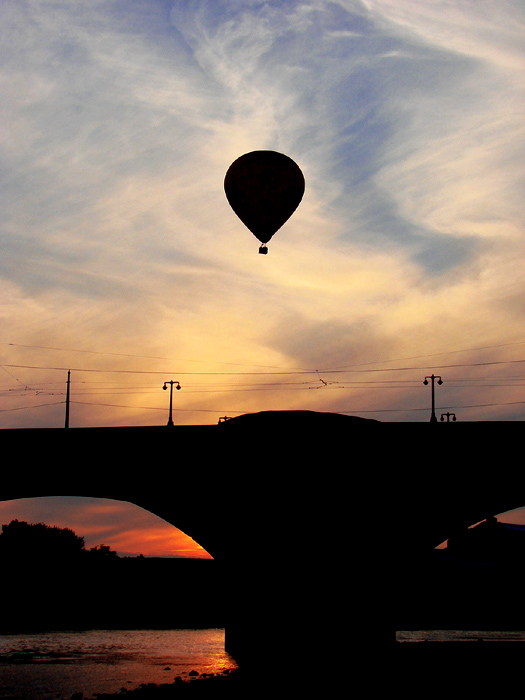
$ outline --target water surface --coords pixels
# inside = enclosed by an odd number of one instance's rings
[[[90,698],[96,693],[115,693],[122,689],[131,690],[143,683],[171,683],[178,676],[189,680],[191,671],[210,674],[222,673],[237,666],[234,660],[224,651],[224,629],[156,630],[57,632],[36,634],[0,635],[0,699],[16,697],[22,700],[54,700],[58,698],[69,699],[73,693],[80,692]]]

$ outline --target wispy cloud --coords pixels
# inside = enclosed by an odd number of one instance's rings
[[[180,530],[154,515],[127,502],[81,497],[48,497],[20,499],[15,501],[0,502],[0,522],[5,525],[15,519],[32,523],[44,523],[50,526],[72,529],[78,537],[84,537],[86,550],[102,544],[109,546],[121,556],[164,556],[202,558],[209,558],[208,553]]]
[[[186,379],[177,395],[180,422],[214,422],[227,412],[280,408],[363,411],[397,409],[374,417],[424,420],[425,388],[342,388],[347,375],[319,391],[275,385],[283,375],[213,376],[186,372],[260,369],[313,370],[300,380],[316,383],[315,370],[416,356],[427,357],[421,371],[406,374],[415,383],[435,354],[490,346],[467,355],[471,367],[446,370],[449,379],[476,372],[489,381],[497,367],[478,363],[521,359],[523,335],[523,122],[524,92],[523,9],[519,2],[479,3],[368,0],[339,2],[164,2],[20,3],[8,0],[1,7],[2,50],[0,164],[0,281],[2,426],[61,425],[65,372],[31,368],[74,367],[74,425],[163,423],[164,379]],[[261,148],[277,149],[293,157],[306,175],[306,193],[298,210],[272,242],[269,256],[257,256],[257,242],[231,211],[223,193],[223,177],[230,163],[243,152]],[[496,366],[515,378],[513,386],[489,390],[474,382],[442,398],[465,419],[523,417],[522,375],[514,365]],[[159,375],[123,375],[117,370],[159,371]],[[58,404],[25,410],[31,404]]]

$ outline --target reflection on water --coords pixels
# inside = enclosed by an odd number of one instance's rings
[[[224,651],[224,629],[205,629],[201,630],[151,630],[66,632],[18,635],[0,635],[0,699],[15,696],[23,700],[47,700],[60,696],[68,698],[77,691],[89,697],[97,693],[113,693],[133,689],[142,683],[171,683],[177,675],[188,679],[191,671],[210,674],[220,673],[236,667],[236,662]]]

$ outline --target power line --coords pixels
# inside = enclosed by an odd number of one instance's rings
[[[417,408],[394,408],[370,409],[338,410],[338,414],[353,415],[373,413],[408,413],[413,412],[428,411],[428,406]],[[102,402],[92,402],[71,400],[71,404],[106,407],[133,410],[151,410],[165,413],[166,407],[137,406],[137,405],[132,406]],[[515,401],[511,402],[492,402],[488,403],[438,407],[436,410],[453,409],[451,410],[521,405],[525,404],[525,401]],[[249,412],[244,410],[218,409],[186,408],[173,408],[173,411],[188,413],[226,413],[240,415]],[[47,403],[7,409],[0,409],[0,413],[5,413],[44,407],[63,405],[65,401]]]
[[[71,403],[82,405],[99,406],[129,409],[134,410],[138,409],[143,410],[150,410],[166,412],[166,407],[159,408],[148,406],[130,406],[114,404],[88,402],[72,400]],[[196,412],[217,413],[233,413],[239,415],[247,412],[245,411],[239,411],[220,409],[181,408],[172,407],[173,412],[187,412],[192,413]]]
[[[35,345],[12,343],[0,343],[1,344],[13,347],[18,347],[30,349],[41,349],[54,351],[69,352],[98,355],[143,359],[166,360],[177,362],[189,362],[247,367],[255,367],[279,369],[279,367],[272,365],[266,365],[242,363],[209,360],[181,358],[176,358],[161,356],[155,356],[135,354],[104,351],[98,351],[88,350]]]
[[[525,358],[515,360],[501,360],[481,362],[448,364],[443,365],[408,366],[389,368],[359,369],[346,369],[342,370],[334,369],[321,370],[323,374],[374,373],[383,373],[405,371],[424,371],[429,370],[487,366],[493,366],[525,363]],[[283,370],[274,371],[238,371],[234,372],[214,371],[199,372],[193,371],[176,371],[177,374],[187,376],[289,376],[311,374],[318,374],[317,370]],[[76,367],[71,369],[72,372],[110,374],[128,374],[157,375],[173,373],[175,370],[154,370],[102,369]],[[68,372],[68,367],[27,365],[20,364],[4,363],[2,367]]]
[[[6,342],[1,344],[16,347],[88,354],[143,359],[168,360],[175,362],[190,362],[245,367],[256,367],[279,370],[285,369],[274,365],[267,365],[240,363],[186,358],[176,358],[104,351],[77,349]],[[500,344],[447,351],[436,353],[375,361],[322,369],[300,369],[291,372],[314,373],[338,372],[344,370],[386,363],[428,358],[468,352],[476,352],[525,344],[525,340]],[[462,365],[447,365],[439,367],[473,366],[471,363]],[[2,365],[6,367],[10,366],[14,367],[33,368],[25,365]],[[421,368],[407,368],[410,369],[428,369],[428,367]],[[98,371],[96,370],[81,370],[74,371]],[[65,368],[48,368],[63,370]],[[291,370],[284,370],[286,374]],[[187,374],[200,374],[196,372]],[[389,371],[385,367],[383,371]],[[476,363],[482,365],[487,363]],[[124,372],[127,370],[119,370]],[[215,374],[223,374],[219,372]]]
[[[381,360],[373,362],[361,363],[350,365],[345,365],[338,367],[341,369],[364,366],[368,366],[372,365],[411,360],[416,359],[422,359],[466,352],[476,352],[491,349],[496,349],[518,345],[524,345],[525,341],[516,341],[516,342],[487,346],[442,352],[401,358],[395,358],[387,360]],[[335,370],[339,368],[331,368]]]
[[[414,408],[390,408],[386,409],[340,410],[337,412],[347,415],[352,415],[364,413],[407,413],[412,412],[429,411],[428,406],[424,407]],[[516,401],[512,402],[474,404],[455,406],[449,406],[437,407],[436,411],[453,409],[454,410],[470,408],[477,408],[494,407],[516,405],[520,405],[525,404],[525,401]]]
[[[34,405],[4,409],[0,409],[0,413],[4,413],[17,411],[30,409],[37,408],[60,405],[65,403],[65,401],[60,401],[58,402],[54,402],[42,404]]]
[[[176,370],[179,375],[192,376],[243,376],[266,375],[284,375],[313,374],[316,370],[284,370],[272,372],[263,372],[255,371],[251,372],[241,371],[234,372],[214,371],[201,372],[195,371],[191,372],[187,371],[183,372]],[[153,375],[170,374],[176,371],[174,370],[142,370],[110,369],[106,370],[90,368],[83,368],[77,367],[71,369],[72,372],[110,374],[130,374]],[[67,371],[68,368],[57,366],[41,366],[5,363],[1,367],[44,370],[51,371]]]
[[[12,373],[7,370],[5,366],[1,365],[2,369],[17,382],[22,386],[25,387],[24,383],[19,379]]]
[[[265,371],[175,371],[178,375],[203,378],[222,377],[224,381],[209,382],[205,379],[184,385],[187,393],[193,394],[274,391],[325,390],[334,389],[365,392],[373,389],[392,390],[413,390],[421,388],[419,380],[385,378],[389,373],[410,372],[423,372],[427,370],[485,367],[510,366],[525,363],[524,359],[487,361],[418,366],[376,367],[370,366],[391,362],[429,357],[435,355],[422,355],[409,358],[402,358],[322,370],[272,368],[262,365],[239,365],[235,363],[215,363],[249,367],[266,367]],[[94,375],[150,375],[171,374],[171,371],[119,369],[78,368],[4,363],[0,367],[19,384],[16,389],[10,388],[4,396],[35,396],[41,394],[49,396],[63,396],[64,392],[36,389],[25,384],[9,370],[20,369],[82,373]],[[96,381],[79,379],[75,386],[113,383],[118,386],[100,386],[85,390],[75,391],[75,396],[108,396],[158,393],[158,387],[147,384],[129,384],[108,378]],[[449,378],[446,384],[452,389],[472,389],[522,387],[525,377],[515,373],[508,376],[496,376]],[[146,410],[165,411],[165,409],[148,406],[128,406],[119,404],[74,400],[70,403],[133,410]],[[448,407],[455,410],[518,405],[523,405],[525,401],[482,403]],[[368,413],[398,413],[429,410],[425,408],[368,409],[352,411],[351,414]],[[176,408],[179,412],[194,413],[201,412],[239,414],[244,412],[220,409]],[[60,405],[65,401],[59,401],[0,410],[1,413]],[[523,342],[469,349],[472,351],[523,344]],[[77,351],[86,353],[149,358],[147,356]],[[229,382],[232,377],[254,377],[253,381]],[[370,379],[352,379],[350,375],[369,375]],[[449,353],[436,353],[435,356],[470,351],[466,350],[456,350]],[[47,382],[39,385],[49,386],[63,382]],[[311,375],[309,379],[299,380],[304,375]],[[261,378],[283,378],[265,381]],[[296,381],[285,377],[298,377]],[[42,346],[21,346],[26,347],[46,347]],[[167,358],[152,358],[148,359],[171,359]],[[350,411],[338,411],[345,414]]]
[[[318,389],[329,388],[338,389],[411,388],[420,388],[420,381],[413,379],[348,379],[346,380],[332,380],[321,386],[316,383],[320,380],[268,382],[226,382],[184,383],[185,393],[207,393],[231,391],[233,392],[268,391],[276,390],[291,391],[306,389]],[[159,386],[148,384],[140,385],[120,383],[110,386],[104,386],[105,382],[96,382],[81,380],[76,382],[76,395],[131,393],[141,394],[158,393]],[[447,385],[453,389],[490,387],[499,388],[524,386],[525,376],[493,377],[489,375],[485,377],[471,377],[451,378],[447,380]],[[62,386],[64,382],[39,382],[40,388],[23,386],[15,388],[9,387],[0,387],[0,395],[5,398],[43,394],[48,395],[63,395],[64,392],[44,388],[48,386]]]
[[[347,383],[341,384],[336,382],[323,386],[291,386],[287,384],[267,386],[263,384],[248,388],[237,388],[226,385],[222,387],[189,389],[185,385],[185,394],[225,394],[265,392],[280,392],[320,390],[329,391],[355,391],[360,389],[368,391],[401,391],[414,390],[419,391],[423,389],[414,383],[410,384],[402,382],[396,384],[368,383]],[[113,388],[115,389],[75,390],[75,396],[125,396],[158,395],[158,391],[154,389],[148,390],[138,390],[131,388]],[[498,388],[504,389],[524,386],[521,384],[493,384],[484,383],[473,386],[469,385],[455,385],[451,388],[457,389]],[[24,396],[31,397],[40,395],[55,396],[64,396],[66,392],[62,391],[51,392],[41,391],[28,391],[4,395],[4,398],[16,398]]]
[[[380,409],[367,409],[341,410],[337,413],[349,414],[372,413],[408,412],[428,411],[428,406],[418,408],[402,408]],[[72,400],[71,403],[83,405],[112,407],[117,408],[162,411],[166,411],[166,407],[136,406],[130,406],[115,404],[95,402],[89,402]],[[437,407],[436,410],[453,409],[494,407],[525,404],[525,401],[514,401],[512,402],[495,402],[480,404],[474,404],[451,406]],[[238,411],[227,409],[174,408],[173,406],[173,411],[183,412],[230,413],[234,413],[240,415],[249,411]]]

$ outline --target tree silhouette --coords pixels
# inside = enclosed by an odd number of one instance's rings
[[[85,539],[69,528],[60,528],[56,526],[50,526],[43,523],[30,524],[24,521],[13,520],[8,524],[2,525],[0,536],[0,559],[4,559],[32,562],[72,563],[85,560],[88,556],[107,559],[117,557],[117,553],[112,550],[106,545],[100,545],[88,551],[85,548]]]
[[[108,546],[103,544],[90,548],[89,553],[90,557],[95,558],[98,560],[107,560],[114,559],[118,557],[117,553]]]
[[[14,520],[0,529],[0,634],[80,629],[162,629],[180,627],[223,626],[222,602],[225,598],[214,563],[206,560],[171,559],[136,557],[120,557],[107,545],[101,544],[86,550],[84,539],[69,529]]]

